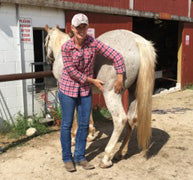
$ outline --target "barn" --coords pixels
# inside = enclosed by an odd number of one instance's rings
[[[100,0],[35,0],[31,1],[25,0],[0,0],[0,95],[0,121],[12,119],[16,113],[20,112],[26,115],[31,115],[46,110],[45,102],[42,97],[50,90],[50,101],[54,103],[57,89],[55,80],[51,77],[11,81],[6,81],[6,75],[13,74],[33,72],[46,71],[52,68],[45,63],[45,58],[44,39],[46,35],[43,27],[47,24],[51,27],[55,26],[56,24],[60,26],[61,30],[67,33],[70,31],[70,24],[72,16],[78,12],[83,12],[89,17],[90,25],[89,31],[93,36],[97,37],[107,31],[115,29],[125,29],[130,30],[141,35],[154,43],[158,55],[157,60],[155,88],[160,88],[183,87],[193,83],[192,68],[193,70],[193,57],[192,53],[193,49],[193,5],[191,0],[164,0],[160,1],[148,0],[112,0],[110,1]],[[99,105],[104,105],[104,101],[101,94],[96,93],[92,103]],[[129,96],[126,92],[125,96]]]

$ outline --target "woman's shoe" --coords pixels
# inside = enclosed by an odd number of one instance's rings
[[[86,160],[82,160],[82,161],[75,163],[78,165],[83,167],[84,169],[89,170],[96,168]]]
[[[75,166],[73,162],[64,162],[64,166],[65,168],[68,172],[72,172],[76,171],[76,170]]]

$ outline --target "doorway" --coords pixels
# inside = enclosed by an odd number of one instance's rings
[[[156,72],[162,73],[161,74],[161,76],[155,79],[155,90],[168,88],[176,86],[177,80],[177,66],[178,56],[177,58],[178,50],[178,26],[179,26],[177,21],[171,21],[150,19],[134,17],[133,20],[133,32],[134,32],[142,36],[148,40],[152,41],[156,50],[157,56]]]
[[[52,65],[46,63],[46,54],[44,45],[45,39],[45,38],[47,34],[43,29],[33,29],[33,33],[34,55],[34,63],[32,63],[32,72],[37,72],[41,71],[52,70]],[[52,77],[45,78],[36,78],[34,82],[35,90],[36,92],[40,92],[40,91],[45,89],[46,88],[50,88],[58,86],[56,80]]]

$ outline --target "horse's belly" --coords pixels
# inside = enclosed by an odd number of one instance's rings
[[[116,30],[105,33],[98,38],[98,39],[113,48],[119,52],[123,55],[124,61],[126,67],[125,80],[125,87],[128,88],[135,81],[137,77],[140,64],[140,57],[139,50],[136,43],[134,33],[131,32],[126,30]],[[113,85],[116,79],[116,72],[113,66],[111,61],[100,55],[96,57],[95,64],[95,69],[97,76],[97,78],[105,82],[105,86],[104,87],[109,89],[113,88]]]

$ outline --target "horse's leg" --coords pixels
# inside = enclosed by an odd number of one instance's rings
[[[75,141],[77,129],[78,128],[77,119],[77,106],[75,109],[73,123],[72,125],[71,136],[72,134],[71,139],[71,145],[75,145]]]
[[[95,138],[95,130],[93,118],[92,113],[92,112],[91,110],[89,125],[89,131],[87,139],[88,142],[93,141]]]
[[[129,142],[132,132],[133,129],[137,119],[136,105],[135,96],[135,86],[136,88],[135,83],[129,90],[129,108],[127,116],[128,120],[128,122],[126,124],[124,132],[125,136],[123,141],[121,145],[119,150],[118,151],[115,156],[116,159],[119,159],[125,156],[128,150],[128,146]]]
[[[128,114],[128,121],[126,125],[125,136],[121,146],[119,150],[116,154],[116,159],[119,159],[125,156],[128,150],[128,146],[131,135],[135,125],[137,121],[136,101],[133,101],[133,103],[131,103]]]
[[[118,159],[116,160],[120,159],[126,155],[129,142],[132,132],[132,129],[128,122],[127,122],[124,130],[125,132],[125,136],[123,141],[119,149],[116,153],[115,155],[115,159]]]
[[[127,121],[127,117],[123,107],[121,98],[121,94],[116,94],[113,89],[112,91],[104,93],[104,96],[107,107],[111,114],[113,119],[114,129],[110,139],[105,149],[105,154],[100,164],[101,169],[102,168],[105,168],[111,166],[112,164],[112,158],[113,158],[115,153],[114,150],[114,149],[122,131]]]

